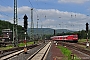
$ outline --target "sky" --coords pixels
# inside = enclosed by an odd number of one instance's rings
[[[37,21],[38,21],[38,28],[41,28],[42,25],[42,28],[46,28],[59,29],[65,29],[77,31],[85,29],[84,30],[86,29],[86,25],[85,25],[88,21],[89,25],[90,28],[90,0],[17,0],[17,7],[18,11],[17,9],[18,13],[17,11],[18,15],[17,13],[18,19],[17,17],[18,21],[18,25],[24,26],[22,25],[24,25],[23,22],[24,21],[23,18],[25,14],[28,16],[28,28],[32,27],[31,26],[31,8],[33,8],[33,18],[34,28],[37,28]],[[14,0],[0,0],[0,20],[3,20],[8,21],[12,23],[13,23],[14,13]],[[39,20],[37,20],[38,18]]]

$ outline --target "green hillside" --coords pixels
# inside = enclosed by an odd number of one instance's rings
[[[48,28],[37,28],[39,29],[35,28],[33,29],[34,31],[35,36],[37,34],[38,34],[51,35],[55,34],[54,33],[54,29]],[[66,33],[69,32],[73,32],[73,31],[65,29],[55,29],[55,33],[57,34],[60,33],[64,33],[62,32]],[[30,29],[29,27],[27,31],[28,33],[30,36]]]
[[[7,21],[1,20],[0,21],[0,37],[2,34],[2,29],[11,29],[13,32],[13,24]],[[18,25],[17,27],[19,38],[21,34],[22,36],[24,32],[22,29],[22,26]]]
[[[75,31],[77,32],[65,29],[55,29],[55,34],[62,35],[64,33],[68,34],[73,33],[78,34],[78,35],[80,39],[84,38],[85,40],[86,36],[86,31],[85,30],[79,31]],[[48,28],[37,28],[39,29],[35,28],[33,29],[34,31],[34,35],[38,35],[36,34],[41,35],[53,35],[54,33],[54,29]],[[1,20],[0,21],[0,36],[2,36],[2,29],[11,29],[13,32],[13,24],[7,21]],[[17,27],[18,31],[18,35],[20,39],[24,39],[24,30],[22,30],[23,27],[19,25]],[[27,32],[30,37],[30,28],[28,28]],[[90,38],[90,29],[88,32],[88,38]]]
[[[34,29],[34,34],[52,34],[50,35],[54,34],[54,29],[48,28],[37,28],[39,29],[35,28]],[[0,21],[0,36],[2,33],[2,29],[11,29],[13,32],[13,24],[7,21],[1,20]],[[56,34],[59,33],[66,32],[64,33],[69,32],[73,32],[71,30],[63,29],[57,29],[55,30]],[[18,25],[17,27],[18,31],[19,34],[25,31],[22,30],[22,26]],[[27,31],[28,33],[29,35],[30,33],[30,29],[29,27]]]

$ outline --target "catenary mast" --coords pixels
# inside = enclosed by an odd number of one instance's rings
[[[18,47],[18,38],[17,27],[18,23],[17,16],[17,0],[14,0],[14,19],[13,32],[13,37],[14,47]]]

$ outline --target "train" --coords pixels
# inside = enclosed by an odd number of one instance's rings
[[[76,34],[74,35],[69,35],[59,36],[55,36],[51,37],[51,40],[56,41],[61,41],[72,42],[76,42],[77,44],[78,40],[78,35]]]

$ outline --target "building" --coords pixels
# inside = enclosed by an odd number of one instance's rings
[[[2,41],[8,42],[9,41],[13,41],[13,34],[12,30],[8,29],[3,29],[2,32]]]

